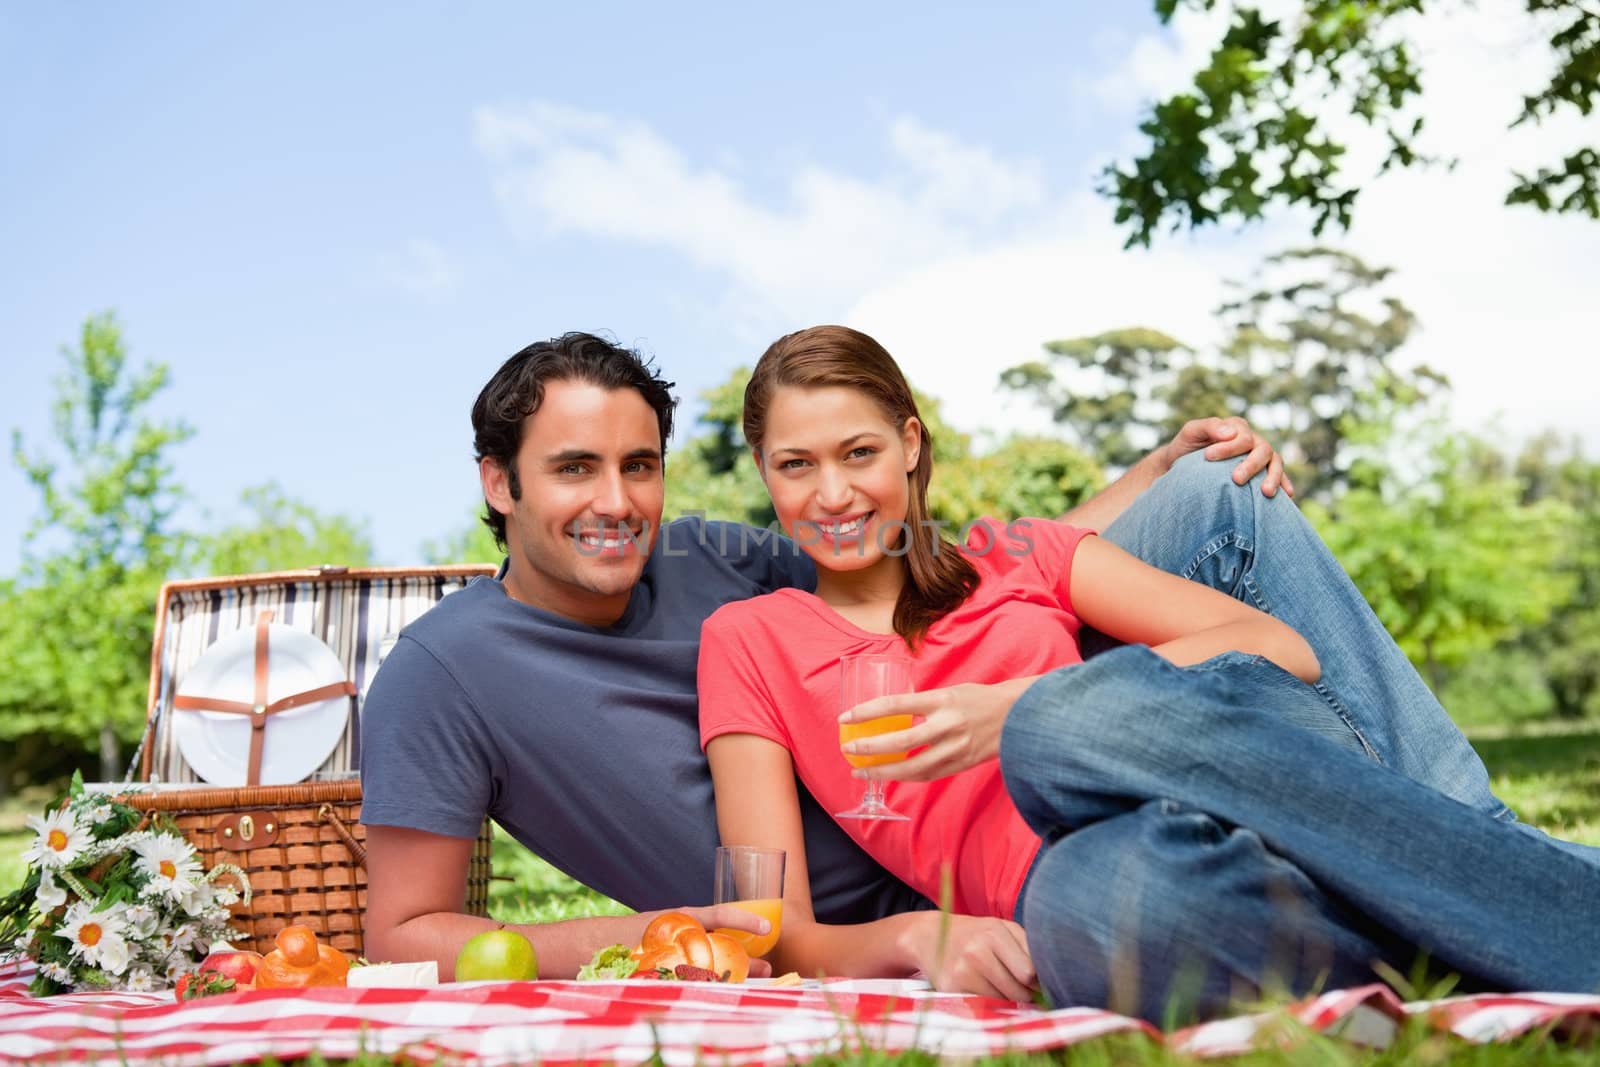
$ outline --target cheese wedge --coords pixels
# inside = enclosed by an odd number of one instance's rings
[[[353,967],[348,972],[346,985],[355,988],[413,988],[435,986],[439,985],[437,961],[422,962],[392,963]]]

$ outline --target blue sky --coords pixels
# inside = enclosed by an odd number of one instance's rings
[[[1024,420],[992,391],[995,370],[1033,355],[1042,340],[1141,321],[1202,341],[1219,280],[1298,237],[1295,221],[1166,242],[1153,254],[1126,253],[1091,180],[1101,162],[1132,147],[1139,103],[1180,75],[1207,35],[1199,22],[1161,31],[1145,4],[1012,4],[1000,15],[956,5],[810,5],[788,8],[469,4],[0,7],[0,427],[44,444],[57,352],[91,311],[116,308],[135,359],[169,362],[175,378],[156,410],[187,419],[198,432],[175,456],[193,524],[230,518],[242,488],[272,480],[313,506],[367,520],[384,563],[419,562],[422,543],[463,527],[477,499],[467,413],[478,387],[503,358],[529,341],[571,329],[603,329],[656,355],[688,401],[789,328],[841,320],[873,330],[970,428]],[[1400,266],[1434,349],[1418,352],[1456,376],[1459,407],[1471,421],[1500,413],[1513,433],[1551,423],[1595,437],[1585,405],[1547,388],[1507,392],[1504,349],[1479,292],[1513,285],[1514,316],[1538,323],[1537,347],[1571,355],[1593,339],[1571,288],[1600,251],[1594,227],[1509,217],[1492,193],[1512,149],[1486,139],[1457,176],[1406,179],[1350,238],[1357,250]],[[0,474],[0,574],[13,572],[36,498],[9,463]],[[1478,265],[1449,244],[1469,211]],[[1440,54],[1481,79],[1468,42]],[[1466,99],[1450,111],[1473,136],[1482,124]],[[1521,360],[1519,378],[1546,379],[1561,368]]]

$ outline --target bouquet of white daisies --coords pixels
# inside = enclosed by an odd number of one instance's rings
[[[148,818],[124,802],[84,789],[81,776],[75,774],[68,796],[41,816],[27,818],[36,836],[22,854],[29,867],[21,888],[0,899],[0,954],[12,947],[39,965],[31,990],[35,995],[108,990],[150,991],[170,988],[181,974],[194,970],[216,942],[225,942],[239,935],[228,927],[229,907],[250,891],[242,870],[226,863],[204,871],[196,852],[167,817]],[[225,874],[236,878],[239,888],[216,881]]]

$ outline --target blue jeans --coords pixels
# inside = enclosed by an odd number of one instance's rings
[[[1232,463],[1208,463],[1198,456],[1183,460],[1106,533],[1162,568],[1211,584],[1286,619],[1309,638],[1325,670],[1318,685],[1308,686],[1260,658],[1231,654],[1182,670],[1141,647],[1117,648],[1050,675],[1031,688],[1012,710],[1002,737],[1001,764],[1011,796],[1047,846],[1028,883],[1022,919],[1042,982],[1057,1003],[1102,1005],[1162,1023],[1170,1012],[1212,1014],[1264,990],[1346,986],[1373,981],[1375,959],[1408,973],[1419,949],[1475,987],[1593,991],[1600,982],[1600,850],[1556,841],[1520,824],[1492,793],[1481,762],[1289,500],[1231,485]]]

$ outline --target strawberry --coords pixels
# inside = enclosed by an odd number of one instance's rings
[[[630,977],[635,979],[656,980],[668,980],[674,977],[671,971],[663,967],[658,968],[641,968],[635,971]]]

